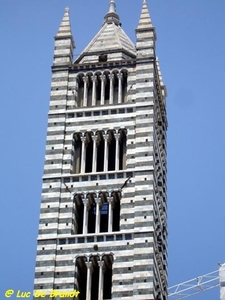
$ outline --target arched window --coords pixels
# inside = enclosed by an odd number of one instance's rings
[[[97,196],[94,194],[88,194],[89,209],[88,210],[88,228],[87,232],[90,233],[95,233],[96,214],[96,206],[95,199],[93,199]]]
[[[82,107],[83,105],[84,88],[83,74],[79,74],[77,77],[77,89],[76,102],[76,106],[78,107]]]
[[[83,221],[84,207],[81,195],[76,195],[74,198],[75,209],[74,213],[75,217],[75,234],[82,234],[83,232]]]
[[[120,231],[120,205],[121,193],[119,192],[114,192],[113,195],[113,216],[112,231]]]
[[[87,106],[90,107],[92,106],[92,97],[93,83],[92,78],[90,73],[88,77],[89,77],[89,78],[87,90]]]
[[[105,105],[108,105],[109,104],[110,94],[110,81],[107,73],[105,80]]]
[[[98,71],[94,73],[90,72],[86,74],[80,73],[77,75],[76,82],[76,91],[75,98],[77,107],[87,107],[103,105],[118,104],[127,102],[127,93],[128,71],[125,69],[119,70],[115,69],[110,71],[111,70]]]
[[[126,70],[124,70],[122,71],[123,75],[122,88],[122,103],[126,103],[127,101],[127,88],[128,74]]]
[[[74,133],[74,154],[73,165],[73,169],[75,174],[79,174],[81,171],[81,153],[82,145],[80,135],[80,133],[76,133],[75,135]]]
[[[109,210],[108,203],[107,199],[108,193],[101,193],[101,206],[100,215],[101,213],[100,220],[100,232],[108,232],[108,224]]]
[[[119,170],[123,170],[126,169],[126,151],[127,153],[126,145],[127,139],[126,135],[126,131],[125,130],[121,130],[120,132],[119,149]]]
[[[116,152],[115,154],[116,150],[116,142],[113,131],[111,131],[113,130],[109,131],[108,148],[109,153],[108,156],[108,171],[112,171],[115,170],[115,158]]]
[[[94,193],[89,193],[85,199],[83,194],[76,194],[74,198],[75,208],[74,206],[75,212],[74,211],[75,221],[75,233],[78,234],[96,233],[105,232],[120,231],[120,205],[121,193],[118,191],[111,192],[111,196],[108,192],[104,191],[98,194]]]
[[[76,289],[80,292],[79,295],[79,300],[86,300],[86,294],[87,276],[87,270],[86,261],[87,261],[86,257],[78,257],[76,260]]]
[[[76,289],[79,290],[79,300],[86,300],[87,294],[88,293],[90,297],[89,298],[94,300],[99,299],[99,291],[101,294],[103,299],[112,299],[112,279],[113,257],[113,253],[97,255],[92,255],[89,257],[85,256],[87,255],[76,257]]]
[[[98,74],[97,73],[96,88],[96,105],[99,106],[101,101],[101,81],[100,76],[102,75]]]
[[[93,152],[93,142],[92,138],[91,133],[86,133],[86,160],[85,169],[85,173],[89,173],[92,172],[92,168]]]
[[[97,144],[97,172],[102,172],[104,169],[104,147],[105,145],[102,133],[100,130],[97,134],[98,135]]]
[[[95,134],[92,132],[87,132],[83,135],[80,133],[74,133],[74,147],[73,168],[73,172],[76,174],[82,173],[103,172],[123,170],[127,169],[126,168],[126,155],[127,149],[126,142],[127,144],[126,129],[122,129],[117,132],[114,130],[109,130],[106,135],[103,131],[99,131]]]

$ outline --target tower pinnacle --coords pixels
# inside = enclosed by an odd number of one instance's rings
[[[72,36],[71,28],[70,23],[69,13],[69,9],[67,6],[65,9],[64,15],[57,33],[56,37],[59,37]]]
[[[136,45],[137,53],[137,57],[141,58],[142,57],[146,56],[147,57],[152,56],[150,57],[155,57],[155,48],[156,34],[154,26],[153,27],[147,4],[147,0],[143,0],[142,10],[141,13],[137,29],[136,30],[136,35],[137,41]]]
[[[64,65],[68,65],[72,63],[73,59],[73,50],[75,47],[74,41],[71,29],[69,14],[69,9],[67,6],[65,9],[64,15],[61,22],[57,33],[55,37],[55,43],[54,60],[53,65],[55,66]]]
[[[111,0],[110,3],[109,12],[111,13],[115,13],[116,11],[116,5],[114,0]]]
[[[105,16],[103,26],[106,23],[115,23],[117,25],[121,25],[119,16],[116,12],[116,4],[114,0],[110,0],[109,6],[109,10],[107,14]]]
[[[151,19],[148,8],[147,4],[147,0],[144,0],[143,3],[142,9],[140,17],[139,22],[137,29],[148,29],[153,27],[152,24]]]

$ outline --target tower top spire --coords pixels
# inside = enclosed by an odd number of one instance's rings
[[[111,0],[109,6],[110,4],[109,8],[109,12],[111,13],[115,13],[116,11],[116,5],[114,0]]]
[[[136,41],[137,58],[150,57],[148,56],[155,57],[155,48],[156,34],[154,26],[153,27],[147,4],[147,0],[143,0],[143,3],[140,17],[139,21],[138,26],[136,29],[136,35],[137,43]]]
[[[69,8],[67,7],[66,6],[64,14],[57,33],[55,37],[55,44],[54,59],[53,66],[57,66],[66,65],[72,64],[73,58],[73,50],[75,47],[75,45],[71,29],[69,14]]]
[[[71,26],[70,24],[69,9],[67,6],[65,9],[64,15],[58,30],[56,37],[57,39],[57,37],[61,38],[67,36],[72,36]]]
[[[115,0],[110,0],[109,6],[109,10],[107,14],[105,16],[103,25],[107,23],[109,24],[110,23],[115,23],[117,25],[121,25],[119,16],[116,12],[116,5]]]
[[[142,30],[153,28],[152,22],[151,19],[148,8],[147,4],[147,0],[143,0],[143,4],[141,13],[138,26],[137,29],[144,29]]]

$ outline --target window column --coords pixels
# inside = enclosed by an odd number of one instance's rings
[[[100,231],[100,216],[101,218],[100,209],[101,198],[97,198],[95,199],[96,207],[96,218],[95,222],[96,220],[95,227],[95,233],[99,233]]]
[[[99,283],[98,296],[98,300],[103,300],[103,295],[104,279],[104,261],[98,261],[99,269]]]
[[[123,74],[122,73],[118,73],[117,75],[119,83],[118,86],[118,103],[122,103],[122,82]]]
[[[104,149],[104,170],[105,172],[108,171],[108,142],[109,134],[105,134],[107,135],[104,135],[104,140],[105,144]]]
[[[119,169],[119,141],[120,135],[121,134],[117,133],[113,136],[115,136],[116,142],[116,146],[115,161],[115,170],[118,171]]]
[[[110,197],[108,199],[108,232],[112,232],[112,228],[113,216],[113,199],[114,198]]]
[[[104,105],[105,103],[105,85],[106,77],[105,75],[101,75],[101,103],[99,104]]]
[[[93,83],[92,96],[92,106],[96,106],[96,88],[97,76],[95,75],[91,77]]]
[[[109,76],[110,82],[110,95],[109,104],[113,104],[114,90],[114,85],[113,87],[114,79],[114,74],[110,74]]]
[[[88,224],[88,204],[89,202],[87,198],[85,199],[83,199],[84,210],[83,215],[83,234],[87,234]]]
[[[81,139],[82,143],[82,147],[81,162],[81,173],[85,173],[86,161],[86,143],[85,145],[86,141],[86,136],[82,136]]]
[[[97,160],[97,147],[96,143],[97,143],[98,136],[94,135],[92,135],[93,145],[93,152],[92,167],[92,172],[96,172]]]
[[[83,76],[84,86],[84,94],[83,98],[84,98],[83,102],[83,106],[86,107],[87,105],[88,90],[88,83],[89,81],[88,76]]]
[[[91,300],[91,289],[92,273],[93,271],[92,262],[86,262],[87,272],[87,279],[86,294],[86,300]]]

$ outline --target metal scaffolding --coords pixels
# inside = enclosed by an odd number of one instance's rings
[[[221,265],[220,270],[219,270],[200,276],[173,286],[168,289],[168,297],[171,299],[178,300],[182,299],[187,298],[194,295],[214,288],[220,286],[220,278],[225,271],[225,265]],[[221,298],[220,300],[225,300],[225,298]],[[222,273],[222,267],[224,266],[223,271]]]

